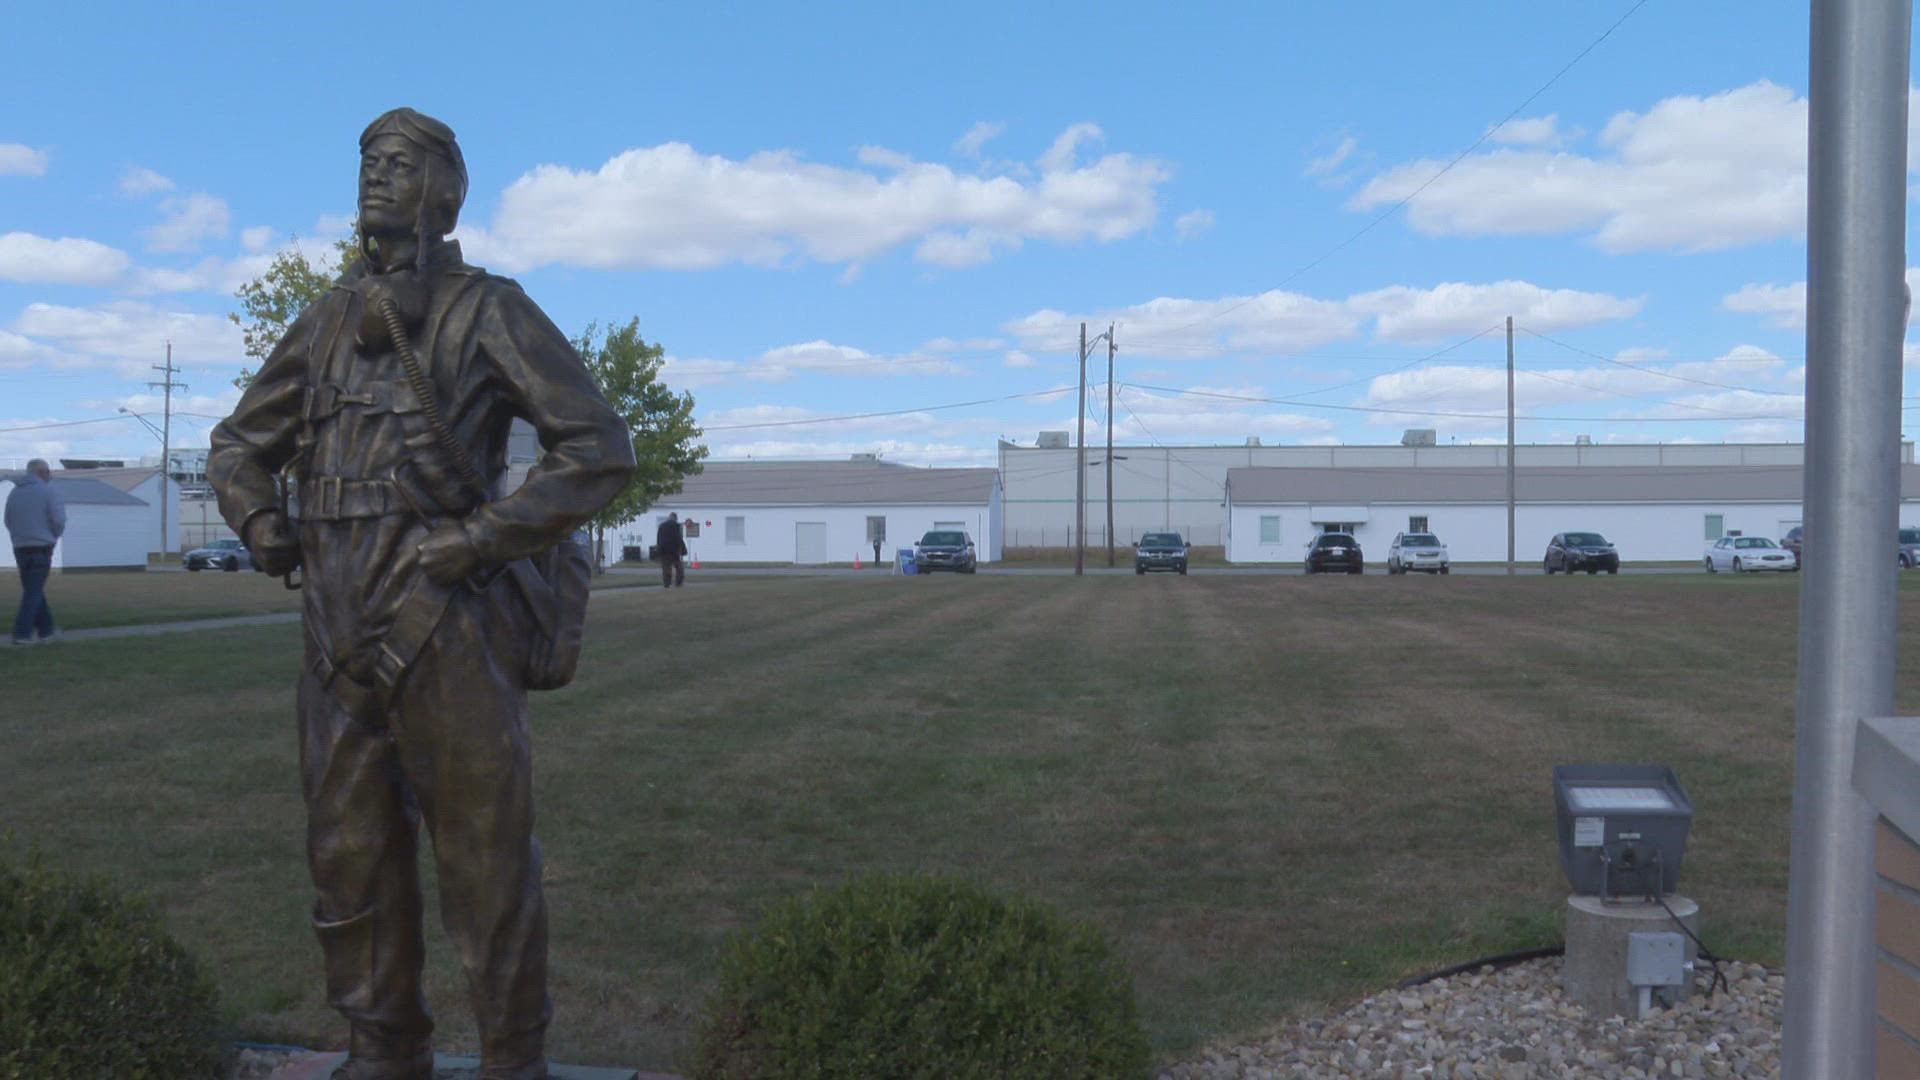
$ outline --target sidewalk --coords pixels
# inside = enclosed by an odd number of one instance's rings
[[[120,637],[140,636],[238,627],[297,623],[302,617],[300,612],[273,613],[103,627],[87,628],[61,631],[59,641],[80,641]]]

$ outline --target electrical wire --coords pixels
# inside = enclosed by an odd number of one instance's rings
[[[1408,415],[1498,421],[1507,419],[1507,413],[1475,413],[1411,408],[1344,405],[1248,395],[1238,395],[1212,391],[1186,390],[1142,384],[1123,384],[1140,390],[1186,397],[1195,397],[1384,415]],[[1533,421],[1607,423],[1700,423],[1735,421],[1780,420],[1781,416],[1761,414],[1711,417],[1601,417],[1516,415],[1513,419]]]
[[[1771,396],[1794,397],[1804,397],[1797,393],[1740,386],[1675,374],[1669,371],[1627,363],[1581,348],[1526,328],[1516,325],[1516,329],[1572,352],[1629,370],[1679,381],[1723,389]]]

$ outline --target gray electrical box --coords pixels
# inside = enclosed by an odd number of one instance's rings
[[[1654,765],[1561,765],[1553,770],[1561,862],[1573,892],[1605,899],[1655,897],[1676,891],[1693,813],[1691,802],[1671,768]]]
[[[1634,932],[1629,935],[1627,966],[1627,982],[1634,987],[1658,987],[1683,985],[1688,974],[1685,940],[1679,932]]]

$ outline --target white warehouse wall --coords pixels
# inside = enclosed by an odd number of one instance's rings
[[[1778,539],[1803,517],[1799,503],[1722,504],[1612,504],[1532,503],[1515,508],[1515,559],[1523,564],[1540,561],[1552,535],[1565,531],[1596,531],[1615,544],[1623,561],[1692,561],[1704,557],[1707,514],[1721,514],[1725,531]],[[1505,562],[1507,506],[1500,504],[1372,504],[1356,533],[1369,563],[1383,562],[1394,534],[1408,530],[1409,516],[1426,515],[1430,529],[1448,546],[1451,558],[1463,562]],[[1302,562],[1307,542],[1321,531],[1307,505],[1296,503],[1262,507],[1236,504],[1230,508],[1227,559],[1235,563]],[[1275,544],[1260,543],[1262,516],[1280,516],[1280,542]],[[1901,526],[1920,525],[1920,504],[1902,504],[1900,511]]]
[[[873,549],[867,538],[867,516],[885,516],[887,538],[882,548],[882,563],[893,563],[896,550],[909,547],[937,523],[958,522],[974,540],[980,562],[996,562],[1000,557],[998,501],[991,505],[947,506],[822,506],[676,507],[651,509],[637,520],[611,532],[611,539],[644,547],[654,543],[658,525],[670,511],[679,513],[682,520],[700,522],[700,536],[688,538],[688,548],[703,563],[794,563],[797,559],[797,525],[803,522],[825,523],[827,562],[872,561]],[[744,517],[745,535],[743,543],[726,543],[726,517]]]

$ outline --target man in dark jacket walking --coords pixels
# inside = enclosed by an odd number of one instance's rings
[[[29,461],[25,475],[17,478],[5,504],[5,524],[9,532],[23,591],[12,632],[13,645],[33,645],[36,633],[40,641],[55,640],[57,633],[52,614],[45,598],[45,586],[49,577],[53,553],[67,522],[63,499],[52,486],[50,468],[43,459]]]
[[[671,512],[658,527],[656,538],[656,548],[663,576],[663,587],[684,586],[684,558],[688,553],[682,526],[675,512]]]

